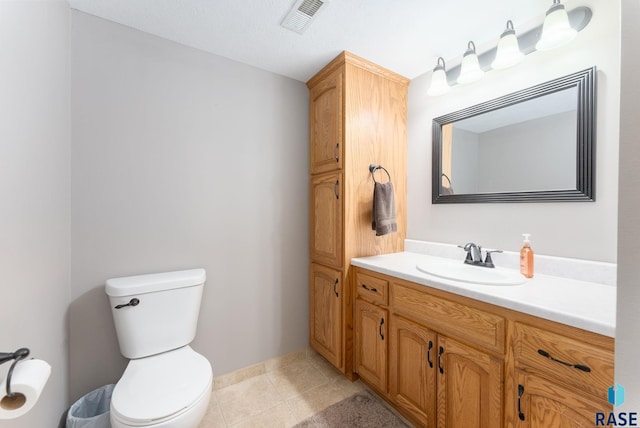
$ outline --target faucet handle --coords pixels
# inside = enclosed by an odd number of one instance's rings
[[[472,243],[468,243],[463,246],[464,245],[457,245],[457,247],[462,249],[466,251],[466,257],[464,262],[467,263],[472,263],[473,261],[471,246],[472,245],[476,245]]]
[[[504,251],[502,250],[485,250],[486,256],[484,262],[485,267],[489,267],[491,268],[495,267],[495,266],[492,260],[491,253],[501,253]]]

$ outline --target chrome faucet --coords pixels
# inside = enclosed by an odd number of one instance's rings
[[[474,243],[467,243],[463,248],[467,253],[467,259],[469,259],[470,257],[471,262],[475,264],[478,263],[482,262],[482,258],[481,247],[477,245]]]
[[[486,256],[483,262],[482,255],[482,247],[474,243],[470,242],[462,246],[457,247],[464,249],[467,253],[464,263],[483,267],[494,268],[495,266],[493,262],[491,257],[491,253],[502,253],[502,250],[486,250],[485,252]]]

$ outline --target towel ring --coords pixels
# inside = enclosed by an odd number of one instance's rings
[[[380,165],[378,165],[370,164],[369,169],[370,172],[372,176],[374,183],[378,183],[375,178],[375,174],[374,176],[375,171],[382,169],[387,175],[389,183],[390,181],[391,183],[391,178],[389,173],[385,168]]]
[[[448,176],[444,173],[442,173],[442,177],[444,177],[448,182],[449,183],[449,187],[451,187],[452,184],[451,181]]]

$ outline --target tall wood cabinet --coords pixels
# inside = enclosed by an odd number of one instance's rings
[[[354,300],[350,266],[351,258],[402,251],[406,234],[406,157],[407,91],[410,80],[344,51],[306,83],[310,92],[310,327],[310,345],[347,376],[353,379],[353,310]],[[397,232],[377,237],[371,227],[374,182],[369,171],[369,164],[381,165],[388,171],[394,186],[397,223]],[[386,182],[386,176],[380,175],[377,179]],[[333,280],[327,274],[333,272]]]

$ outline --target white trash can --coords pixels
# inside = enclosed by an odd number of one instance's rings
[[[110,417],[110,406],[111,398],[115,385],[106,385],[91,392],[83,396],[72,405],[69,410],[66,421],[66,428],[111,428]]]

